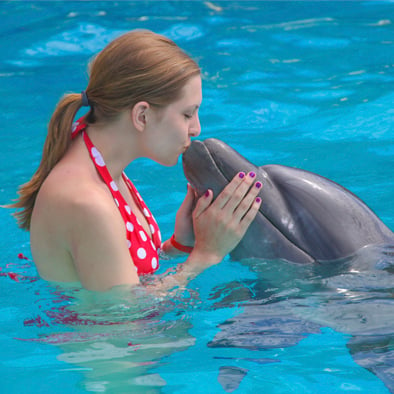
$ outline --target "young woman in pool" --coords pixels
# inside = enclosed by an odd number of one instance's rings
[[[193,189],[189,185],[187,194],[177,214],[173,238],[162,243],[159,229],[153,217],[137,191],[122,171],[136,158],[146,157],[166,166],[175,165],[190,143],[190,139],[201,134],[198,112],[202,99],[200,70],[197,64],[172,41],[149,31],[133,31],[116,39],[100,52],[92,62],[88,87],[80,94],[66,94],[60,101],[50,121],[40,166],[30,181],[20,188],[19,200],[12,206],[23,209],[16,213],[20,227],[30,231],[32,255],[40,275],[46,280],[65,282],[79,281],[86,289],[105,290],[117,285],[139,283],[139,275],[155,272],[158,267],[158,252],[161,247],[168,254],[190,252],[188,258],[171,278],[171,282],[184,283],[209,267],[220,262],[238,243],[257,213],[261,200],[257,196],[261,184],[254,181],[254,174],[238,174],[214,202],[211,190],[197,200]],[[91,107],[86,116],[74,123],[74,117],[82,106]]]

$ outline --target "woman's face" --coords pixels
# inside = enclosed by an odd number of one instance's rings
[[[178,161],[179,156],[185,152],[191,142],[191,137],[195,137],[199,135],[201,130],[198,114],[198,110],[201,104],[202,99],[201,76],[195,76],[190,79],[183,88],[181,98],[165,107],[160,109],[150,108],[150,116],[146,131],[146,148],[148,152],[148,157],[164,165],[169,166],[175,165]]]

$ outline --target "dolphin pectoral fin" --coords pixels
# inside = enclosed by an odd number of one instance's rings
[[[218,380],[221,385],[226,392],[232,392],[238,389],[241,382],[246,375],[248,371],[246,369],[234,366],[221,366],[219,372]]]

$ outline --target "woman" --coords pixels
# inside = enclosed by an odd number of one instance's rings
[[[239,173],[214,202],[210,189],[196,202],[193,189],[189,186],[186,197],[177,214],[173,238],[161,244],[159,227],[135,188],[122,171],[136,158],[147,157],[166,166],[175,165],[180,155],[187,149],[191,138],[200,135],[198,111],[202,99],[200,70],[197,64],[172,41],[149,31],[133,31],[115,39],[91,62],[89,86],[80,94],[67,94],[60,101],[50,121],[40,166],[30,181],[19,189],[20,199],[12,206],[23,209],[16,214],[20,227],[30,231],[32,255],[40,275],[47,280],[65,282],[79,281],[86,289],[105,290],[117,285],[139,283],[139,275],[154,272],[158,267],[158,252],[161,247],[168,254],[191,252],[186,261],[171,279],[183,284],[208,267],[221,261],[238,243],[256,214],[262,200],[256,196],[262,183],[254,182],[254,174]],[[86,116],[73,124],[74,118],[81,106],[91,107]]]

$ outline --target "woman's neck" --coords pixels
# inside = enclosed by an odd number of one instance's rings
[[[119,182],[125,168],[134,160],[140,156],[138,138],[138,132],[132,128],[132,124],[127,117],[128,113],[122,113],[118,119],[105,124],[102,123],[92,124],[87,128],[88,135],[92,142],[102,155],[108,170],[115,182]]]

